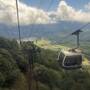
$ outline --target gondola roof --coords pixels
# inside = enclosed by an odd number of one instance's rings
[[[66,56],[74,56],[81,55],[81,53],[79,52],[66,50],[62,50],[63,54]]]

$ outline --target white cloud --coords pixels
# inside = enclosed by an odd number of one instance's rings
[[[86,9],[90,10],[90,2],[88,2],[85,6]]]
[[[49,23],[50,22],[50,18],[48,17],[47,13],[42,10],[32,7],[28,6],[25,4],[19,1],[19,9],[20,23],[22,24],[26,24],[41,23]],[[11,24],[17,23],[16,14],[16,4],[15,0],[0,0],[0,22],[13,23]]]
[[[77,10],[71,6],[69,5],[64,1],[60,1],[59,5],[58,6],[56,11],[48,12],[43,11],[45,10],[39,9],[38,9],[34,7],[29,6],[19,1],[19,9],[20,23],[24,25],[34,24],[41,23],[42,23],[42,24],[55,22],[63,20],[75,21],[84,22],[90,22],[90,3],[89,3],[85,6],[88,10],[89,8],[88,12],[83,11],[81,10]],[[15,0],[0,0],[0,20],[1,24],[2,22],[4,23],[15,24],[17,23],[16,10],[16,4]]]
[[[58,9],[57,7],[57,12],[49,13],[50,16],[54,16],[54,19],[55,17],[57,21],[64,20],[74,21],[85,22],[90,22],[90,12],[85,12],[81,10],[77,10],[71,6],[66,3],[65,1],[61,1],[59,4]]]

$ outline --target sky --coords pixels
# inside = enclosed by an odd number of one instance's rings
[[[90,22],[90,0],[18,0],[19,8],[19,14],[20,24],[24,25],[37,24],[47,24],[56,23],[62,21],[74,21],[87,23]],[[17,23],[17,17],[16,8],[16,4],[15,0],[0,0],[0,23],[3,23],[12,25],[16,25]]]
[[[29,5],[37,7],[40,7],[46,10],[47,9],[47,5],[48,7],[51,3],[52,1],[52,9],[49,10],[55,9],[54,10],[56,9],[58,5],[61,0],[19,0]],[[67,3],[77,9],[81,9],[85,7],[83,6],[86,5],[89,1],[90,3],[90,0],[65,0]],[[43,4],[40,4],[41,3]]]

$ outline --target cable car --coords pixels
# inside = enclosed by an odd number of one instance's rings
[[[58,57],[58,61],[61,67],[65,69],[77,69],[82,67],[82,54],[76,50],[63,50],[59,53]]]

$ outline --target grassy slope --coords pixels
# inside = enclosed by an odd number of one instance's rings
[[[34,43],[41,48],[42,48],[54,51],[60,51],[61,49],[65,49],[69,48],[64,46],[58,45],[52,45],[50,42],[50,41],[42,39],[43,40],[40,40]],[[89,60],[85,57],[84,58],[83,65],[89,65],[90,64]],[[58,54],[58,53],[57,52],[57,54]]]

